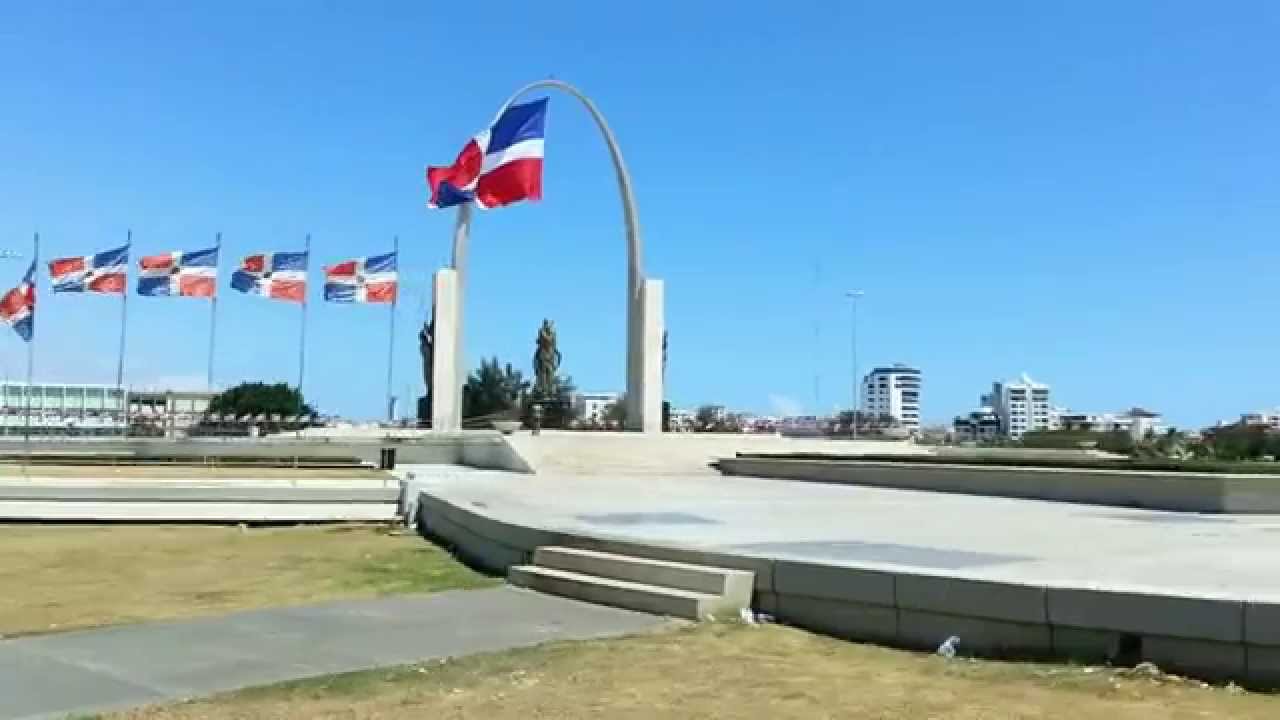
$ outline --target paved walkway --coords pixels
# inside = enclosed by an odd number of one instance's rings
[[[0,641],[0,719],[58,718],[199,696],[240,688],[308,677],[538,644],[546,641],[616,636],[656,628],[665,621],[656,617],[503,587],[238,613],[224,617],[137,625]]]

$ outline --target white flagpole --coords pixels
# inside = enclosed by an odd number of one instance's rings
[[[399,268],[400,260],[398,254],[398,235],[393,238],[393,250],[396,266],[396,284],[390,307],[389,334],[386,388],[388,423],[394,423],[393,384],[395,327],[396,313],[399,291]]]
[[[300,323],[300,333],[297,389],[299,397],[299,405],[296,412],[300,416],[303,412],[303,406],[302,392],[304,380],[306,339],[307,302],[306,286],[304,282],[304,292],[301,306]],[[311,242],[311,235],[307,233],[305,243],[304,278],[308,275],[309,257]]]
[[[219,231],[215,237],[215,286],[211,301],[211,316],[208,349],[207,390],[212,392],[214,385],[214,365],[216,338],[217,281],[218,271],[220,267],[221,253],[220,254],[222,236]]]
[[[31,413],[31,397],[33,390],[34,349],[35,333],[35,309],[34,306],[31,310],[31,334],[27,341],[27,364],[25,402],[24,442],[26,458],[29,465],[31,452],[30,447]],[[32,268],[39,263],[39,233],[35,232],[33,242],[33,254]],[[38,278],[38,273],[33,272],[31,280],[33,294]]]
[[[118,359],[116,383],[118,389],[123,389],[123,377],[125,361],[127,310],[128,287],[127,278],[127,268],[128,260],[126,259],[126,278],[122,291],[120,336],[118,350]],[[130,228],[127,234],[126,258],[131,250],[132,233]]]

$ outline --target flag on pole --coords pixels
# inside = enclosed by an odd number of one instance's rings
[[[48,263],[54,293],[69,292],[81,293],[86,292],[112,294],[124,294],[127,282],[126,278],[129,245],[87,256],[59,258]]]
[[[142,257],[139,262],[140,271],[137,287],[138,295],[156,296],[215,297],[218,255],[218,247],[190,252],[172,252],[164,254]]]
[[[325,280],[324,297],[326,301],[345,303],[391,303],[396,301],[398,286],[398,252],[349,260],[325,267]]]
[[[442,208],[473,201],[481,209],[500,207],[522,200],[540,200],[547,102],[545,98],[533,102],[508,106],[489,129],[483,130],[471,139],[449,167],[428,167],[427,182],[431,192],[429,207]]]
[[[36,264],[34,259],[22,281],[15,287],[0,297],[0,320],[12,327],[24,341],[31,342],[34,332],[34,316],[36,296],[35,283]]]
[[[301,303],[305,301],[306,289],[306,276],[309,252],[292,252],[262,253],[246,256],[239,267],[232,275],[231,287],[247,294],[256,294],[267,298]]]

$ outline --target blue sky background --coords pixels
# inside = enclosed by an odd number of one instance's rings
[[[397,394],[420,393],[415,338],[431,271],[448,259],[452,212],[426,210],[423,166],[448,162],[516,86],[551,74],[593,95],[614,126],[635,177],[649,274],[666,280],[670,349],[669,395],[680,406],[715,401],[760,411],[829,409],[849,398],[849,313],[843,290],[862,287],[861,365],[907,361],[925,371],[924,416],[937,422],[969,408],[993,379],[1026,371],[1054,386],[1056,403],[1087,411],[1147,405],[1188,426],[1280,403],[1277,268],[1280,264],[1280,6],[1270,2],[672,3],[617,4],[582,1],[473,8],[455,3],[168,2],[0,3],[0,246],[24,250],[38,228],[47,257],[113,248],[133,228],[136,254],[201,247],[225,234],[217,380],[296,379],[298,308],[228,291],[231,262],[252,251],[300,249],[305,233],[313,234],[314,264],[387,250],[399,234],[406,273],[396,359]],[[466,342],[471,359],[493,354],[527,367],[541,317],[556,319],[567,371],[587,390],[623,386],[625,251],[617,197],[605,151],[586,114],[567,97],[554,97],[549,120],[544,202],[480,214],[475,225]],[[313,288],[306,392],[324,411],[371,417],[381,413],[385,383],[386,308],[323,305]],[[202,300],[130,298],[128,378],[133,384],[204,384],[208,307]],[[118,300],[45,294],[39,314],[38,379],[108,383],[114,379]],[[23,348],[10,332],[0,342],[4,372],[21,377]],[[4,261],[0,275],[17,280],[26,261]]]

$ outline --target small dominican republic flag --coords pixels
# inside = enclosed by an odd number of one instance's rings
[[[35,283],[35,262],[34,259],[23,280],[15,287],[0,297],[0,320],[11,326],[24,341],[30,342],[34,332],[34,316],[36,296]]]
[[[521,200],[540,200],[541,192],[547,98],[508,107],[489,129],[480,132],[470,140],[450,167],[428,167],[427,182],[431,192],[429,207],[442,208],[474,201],[479,208],[501,207]]]
[[[69,292],[81,293],[85,292],[119,294],[125,294],[128,257],[130,247],[128,245],[88,256],[60,258],[50,261],[48,265],[54,293]]]
[[[239,267],[232,275],[231,286],[247,294],[255,294],[274,299],[300,303],[305,302],[308,252],[291,252],[262,253],[246,256]]]
[[[217,266],[219,249],[217,247],[191,252],[175,252],[143,257],[139,261],[140,273],[137,286],[138,295],[152,296],[214,297],[216,293]]]
[[[325,281],[324,296],[326,301],[346,303],[392,303],[396,301],[398,285],[398,259],[396,251],[391,253],[350,260],[325,267]]]

